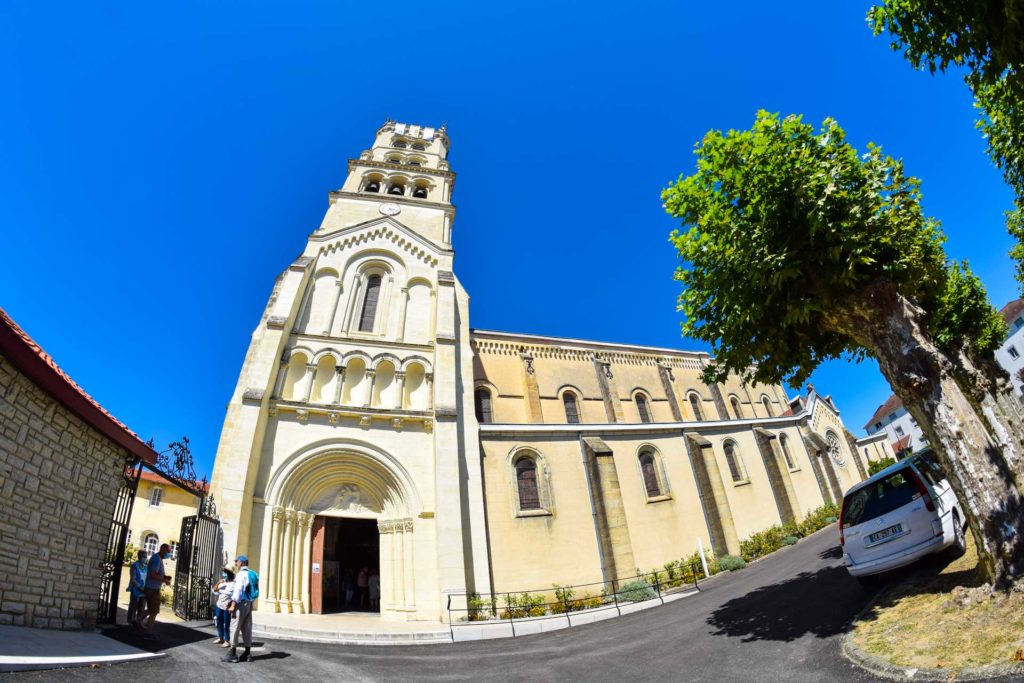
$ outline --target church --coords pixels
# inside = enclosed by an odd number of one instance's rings
[[[449,599],[465,605],[465,594],[549,590],[553,584],[610,583],[694,553],[699,545],[718,555],[738,554],[740,539],[774,524],[801,519],[807,511],[841,499],[842,492],[865,477],[868,462],[890,454],[879,439],[854,440],[831,399],[814,391],[790,401],[782,386],[744,385],[737,377],[716,386],[703,383],[700,373],[714,359],[700,352],[472,329],[469,296],[456,276],[452,240],[455,212],[447,130],[388,121],[377,132],[372,147],[350,161],[344,186],[331,193],[324,221],[308,238],[303,253],[278,277],[250,343],[224,422],[210,488],[220,509],[226,552],[247,555],[262,579],[258,611],[319,614],[343,609],[342,576],[367,568],[380,570],[380,612],[393,619],[444,620]]]

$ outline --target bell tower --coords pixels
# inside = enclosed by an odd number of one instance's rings
[[[348,570],[345,547],[369,554],[359,564],[381,570],[381,611],[405,619],[439,619],[450,595],[485,590],[489,586],[479,443],[473,409],[472,352],[469,336],[469,297],[453,273],[452,227],[455,211],[451,199],[455,176],[448,164],[450,142],[445,129],[387,121],[377,130],[372,147],[349,161],[344,186],[330,194],[324,221],[308,237],[303,253],[279,276],[249,348],[224,422],[211,487],[220,505],[227,553],[247,553],[267,586],[257,610],[298,613],[328,611],[335,572]]]

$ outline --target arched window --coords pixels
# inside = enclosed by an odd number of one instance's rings
[[[689,400],[695,420],[698,421],[703,421],[704,419],[701,407],[701,400],[697,393],[691,393],[689,396]]]
[[[143,545],[143,549],[151,556],[157,552],[160,546],[159,537],[154,533],[149,533],[144,536]]]
[[[423,151],[427,148],[425,145],[421,143],[414,143],[412,146],[412,150]]]
[[[734,442],[730,441],[726,441],[723,446],[726,459],[733,482],[740,482],[745,481],[746,476],[741,457]]]
[[[372,180],[368,182],[364,188],[364,191],[374,193],[379,193],[381,186],[379,180]]]
[[[736,396],[730,396],[730,401],[733,411],[735,419],[743,419],[744,417],[741,404],[739,400]]]
[[[779,442],[787,467],[791,470],[796,470],[796,464],[788,445],[788,440],[785,434],[781,434],[779,437]]]
[[[400,196],[404,195],[404,186],[396,183],[391,185],[387,192],[388,195],[393,195]]]
[[[378,274],[373,274],[368,277],[358,331],[369,332],[373,332],[382,277]]]
[[[654,456],[651,452],[645,451],[640,454],[639,458],[641,471],[646,491],[648,498],[662,495],[661,487],[658,476],[657,467]]]
[[[479,422],[483,424],[487,424],[493,421],[491,398],[491,394],[489,390],[481,387],[476,389],[475,394],[475,406],[476,416]]]
[[[170,541],[169,544],[171,553],[170,558],[172,561],[176,561],[178,558],[178,553],[179,545],[177,541]]]
[[[645,395],[641,393],[637,393],[635,397],[635,402],[640,416],[641,422],[646,423],[652,422],[649,406]]]
[[[526,456],[522,456],[515,463],[516,482],[519,502],[519,509],[523,511],[541,509],[540,499],[538,487],[537,465],[533,458]]]
[[[774,413],[769,398],[765,395],[761,395],[761,401],[764,408],[768,417],[774,417]]]
[[[394,140],[392,144],[393,148],[403,148],[403,149],[407,147],[407,143],[405,141],[401,140]]]
[[[417,186],[413,192],[413,197],[416,198],[424,198],[424,199],[428,197],[428,191],[426,187],[421,186]]]
[[[580,420],[576,395],[570,391],[566,391],[563,395],[563,401],[567,423],[572,424],[579,424]]]
[[[157,507],[161,506],[163,489],[160,487],[152,487],[149,500],[149,507]]]

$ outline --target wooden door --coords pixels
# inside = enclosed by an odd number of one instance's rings
[[[324,547],[326,519],[322,516],[315,516],[312,527],[312,536],[311,540],[312,548],[309,587],[310,585],[310,611],[314,614],[323,614],[323,583]]]

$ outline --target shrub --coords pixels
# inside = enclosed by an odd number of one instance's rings
[[[470,621],[481,621],[489,619],[495,612],[493,602],[483,598],[477,593],[473,593],[468,596],[467,605],[469,609],[467,619]]]
[[[642,579],[636,579],[623,585],[618,592],[619,600],[627,602],[638,602],[656,598],[657,594],[651,585]]]
[[[789,535],[791,536],[785,536],[782,540],[783,545],[787,546],[796,544],[798,542],[798,538],[795,536]]]
[[[505,595],[506,609],[501,612],[501,619],[512,619],[530,617],[543,616],[547,612],[543,595],[532,595],[526,591],[518,595],[512,594]]]
[[[880,460],[868,463],[868,475],[872,476],[882,470],[896,463],[896,459],[888,457]]]
[[[741,557],[729,555],[725,555],[718,559],[718,564],[722,571],[734,571],[747,567],[747,562]]]
[[[137,558],[138,550],[133,544],[130,543],[126,545],[123,563],[124,566],[129,566],[134,563]]]

